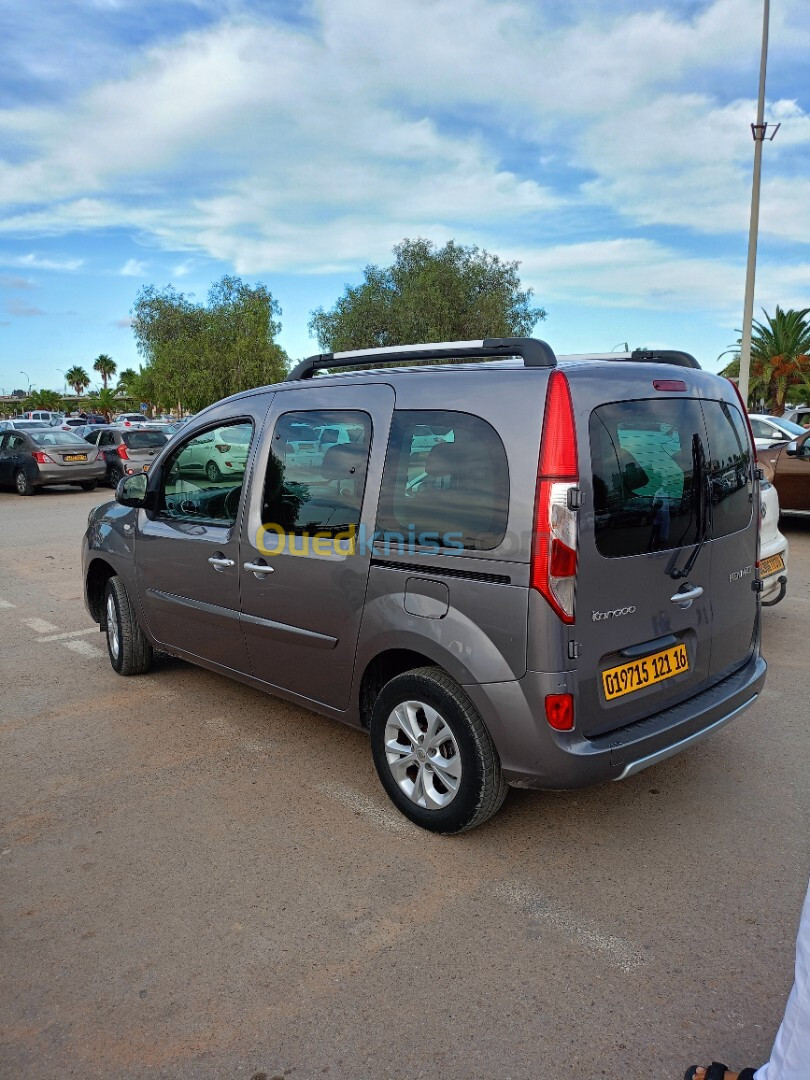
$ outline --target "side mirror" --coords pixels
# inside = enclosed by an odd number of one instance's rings
[[[794,440],[788,444],[785,451],[787,455],[793,457],[797,456],[798,449],[797,448],[797,442]]]
[[[135,508],[146,508],[147,500],[147,490],[148,478],[145,473],[138,473],[124,477],[118,483],[115,494],[116,501],[125,506]]]

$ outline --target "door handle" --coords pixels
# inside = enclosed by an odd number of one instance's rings
[[[235,565],[235,560],[220,556],[213,556],[208,559],[208,561],[215,569],[220,571],[227,567],[231,567]]]
[[[263,563],[257,563],[247,562],[243,564],[243,569],[249,572],[254,573],[257,577],[261,575],[266,575],[274,572],[274,567]]]
[[[682,591],[677,592],[669,599],[674,603],[684,608],[688,608],[692,602],[703,595],[703,588],[698,586]]]

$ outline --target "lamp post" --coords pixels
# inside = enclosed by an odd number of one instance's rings
[[[27,382],[28,386],[28,393],[30,396],[31,388],[31,384],[29,376],[25,372],[21,371],[20,370],[20,374],[23,374]]]
[[[762,40],[757,115],[756,123],[751,125],[754,142],[754,161],[744,308],[740,357],[739,392],[743,402],[747,404],[749,384],[756,260],[759,216],[762,147],[766,137],[772,142],[781,124],[769,125],[764,122],[764,107],[767,59],[770,0],[764,0]],[[772,127],[772,132],[768,136],[768,127]]]
[[[626,342],[619,342],[609,351],[616,351],[622,345],[624,352],[629,352],[629,344]]]

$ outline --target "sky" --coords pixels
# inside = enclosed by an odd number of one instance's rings
[[[0,0],[0,390],[63,387],[63,371],[107,352],[122,370],[140,362],[129,320],[140,288],[171,286],[200,302],[225,273],[266,286],[282,308],[280,343],[296,360],[319,350],[306,328],[313,309],[330,307],[368,264],[389,265],[394,245],[407,237],[474,245],[520,265],[520,279],[548,315],[533,331],[561,354],[644,346],[686,349],[710,370],[740,335],[745,280],[763,0],[395,0],[27,0]],[[810,306],[810,17],[806,0],[772,0],[765,119],[782,127],[764,147],[755,312]]]

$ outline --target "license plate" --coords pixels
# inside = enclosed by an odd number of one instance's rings
[[[87,461],[87,454],[69,454],[67,455],[63,455],[63,460],[66,462]]]
[[[689,667],[686,645],[680,644],[640,659],[612,667],[602,672],[603,689],[606,700],[610,700],[639,691],[647,687],[688,671]]]
[[[778,572],[784,570],[784,561],[781,554],[777,554],[762,560],[760,567],[760,576],[763,578]]]

